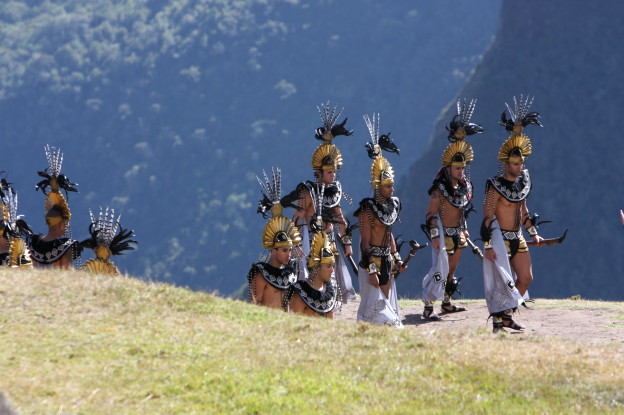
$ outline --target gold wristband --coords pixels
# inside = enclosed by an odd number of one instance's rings
[[[402,260],[399,252],[397,251],[393,253],[392,256],[396,262],[398,262]]]
[[[369,275],[378,273],[378,269],[376,264],[374,263],[370,263],[369,266],[368,271]]]
[[[534,225],[528,228],[527,227],[527,231],[531,237],[538,235],[538,233],[536,227]]]
[[[439,229],[436,227],[430,229],[430,238],[432,239],[436,238],[440,236],[439,233]]]

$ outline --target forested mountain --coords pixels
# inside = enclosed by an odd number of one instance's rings
[[[254,213],[260,194],[254,175],[277,165],[284,171],[286,189],[311,176],[310,156],[317,143],[312,134],[319,123],[316,106],[328,100],[344,107],[355,135],[336,139],[346,160],[342,175],[346,191],[356,199],[368,195],[369,161],[362,146],[368,138],[361,115],[381,111],[383,130],[390,130],[403,153],[394,164],[400,175],[426,146],[438,113],[466,83],[471,72],[493,39],[500,3],[487,0],[469,2],[404,0],[389,2],[366,0],[314,1],[280,0],[99,0],[95,2],[72,0],[13,1],[0,3],[0,131],[4,157],[0,167],[19,192],[21,211],[36,230],[43,231],[42,195],[33,192],[37,171],[47,167],[42,148],[47,143],[62,148],[65,154],[64,173],[79,184],[81,193],[69,195],[74,237],[86,237],[88,207],[111,206],[121,212],[123,225],[135,229],[140,244],[138,251],[117,262],[123,270],[139,276],[228,293],[243,285],[249,264],[261,254],[260,231],[265,221]],[[523,85],[506,88],[505,98]]]
[[[624,50],[621,44],[624,32],[620,19],[624,14],[624,4],[614,0],[590,3],[579,0],[567,1],[560,0],[547,2],[529,1],[521,2],[503,1],[500,24],[494,42],[468,84],[457,96],[479,99],[473,121],[482,123],[487,131],[470,139],[475,151],[475,159],[470,168],[475,190],[475,207],[480,211],[468,220],[472,238],[478,238],[486,178],[497,174],[497,152],[508,134],[498,123],[505,102],[512,103],[513,97],[521,94],[535,96],[533,108],[542,115],[543,128],[528,126],[525,132],[533,142],[533,153],[526,161],[534,184],[528,200],[528,208],[554,223],[542,225],[539,233],[546,237],[556,236],[569,227],[568,239],[561,246],[531,249],[535,281],[529,290],[533,296],[562,297],[579,294],[585,297],[620,300],[624,294],[624,281],[621,277],[624,266],[624,241],[618,212],[624,205],[624,198],[620,181],[623,171],[621,159],[624,155],[618,134],[621,109],[624,105]],[[429,147],[398,187],[405,202],[402,230],[405,234],[413,235],[423,221],[427,199],[426,191],[439,165],[440,155],[447,144],[444,126],[452,117],[455,109],[449,105],[438,121]],[[464,275],[464,294],[475,297],[483,296],[481,264],[475,256],[466,250],[458,275]],[[419,258],[417,275],[405,278],[399,283],[404,294],[415,295],[419,294],[421,279],[431,262],[428,253]]]

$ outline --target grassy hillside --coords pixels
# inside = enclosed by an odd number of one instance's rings
[[[624,347],[616,344],[593,346],[517,336],[496,336],[482,330],[439,333],[416,329],[396,330],[352,323],[299,317],[164,284],[152,284],[129,278],[92,277],[81,273],[17,272],[0,271],[0,371],[0,387],[19,414],[65,413],[82,414],[327,413],[624,413]]]

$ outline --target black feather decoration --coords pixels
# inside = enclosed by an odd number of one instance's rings
[[[79,192],[75,186],[77,186],[77,183],[72,183],[64,174],[60,174],[56,179],[58,184],[60,188],[64,190],[67,197],[69,191],[74,192]],[[43,171],[39,171],[37,174],[45,179],[36,184],[35,190],[41,189],[44,194],[48,194],[47,188],[51,186],[51,181],[54,177],[47,173],[47,168]]]
[[[124,229],[121,225],[117,234],[113,239],[109,247],[113,255],[123,255],[123,251],[135,250],[137,248],[133,244],[138,244],[137,240],[128,239],[135,236],[133,230]]]
[[[347,130],[345,127],[346,121],[347,123],[348,118],[345,118],[342,123],[338,124],[331,128],[331,135],[335,137],[341,135],[347,136],[351,136],[353,134],[353,130]]]
[[[399,149],[393,141],[391,140],[390,135],[390,131],[389,133],[381,135],[378,140],[378,144],[382,150],[386,151],[400,155],[400,153]]]
[[[301,210],[304,209],[296,204],[296,203],[299,199],[300,193],[298,189],[299,188],[296,188],[288,194],[283,197],[280,201],[280,204],[285,208],[289,207],[297,210]]]

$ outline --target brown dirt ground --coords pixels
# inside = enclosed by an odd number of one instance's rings
[[[518,332],[506,329],[510,335],[545,337],[556,337],[582,343],[624,343],[624,316],[616,311],[600,309],[579,310],[573,309],[554,309],[545,305],[540,306],[540,299],[536,299],[529,309],[522,308],[514,315],[514,320],[527,327],[524,332]],[[467,307],[465,312],[441,314],[442,319],[438,321],[424,320],[422,316],[423,307],[421,303],[411,305],[401,308],[402,322],[407,330],[475,330],[481,328],[490,332],[492,328],[492,322],[486,320],[489,314],[484,300],[470,300],[465,303],[460,300],[453,303]],[[359,300],[343,305],[341,311],[335,314],[336,319],[351,321],[356,321],[357,311],[359,304]],[[435,313],[440,311],[440,302],[435,302]]]

